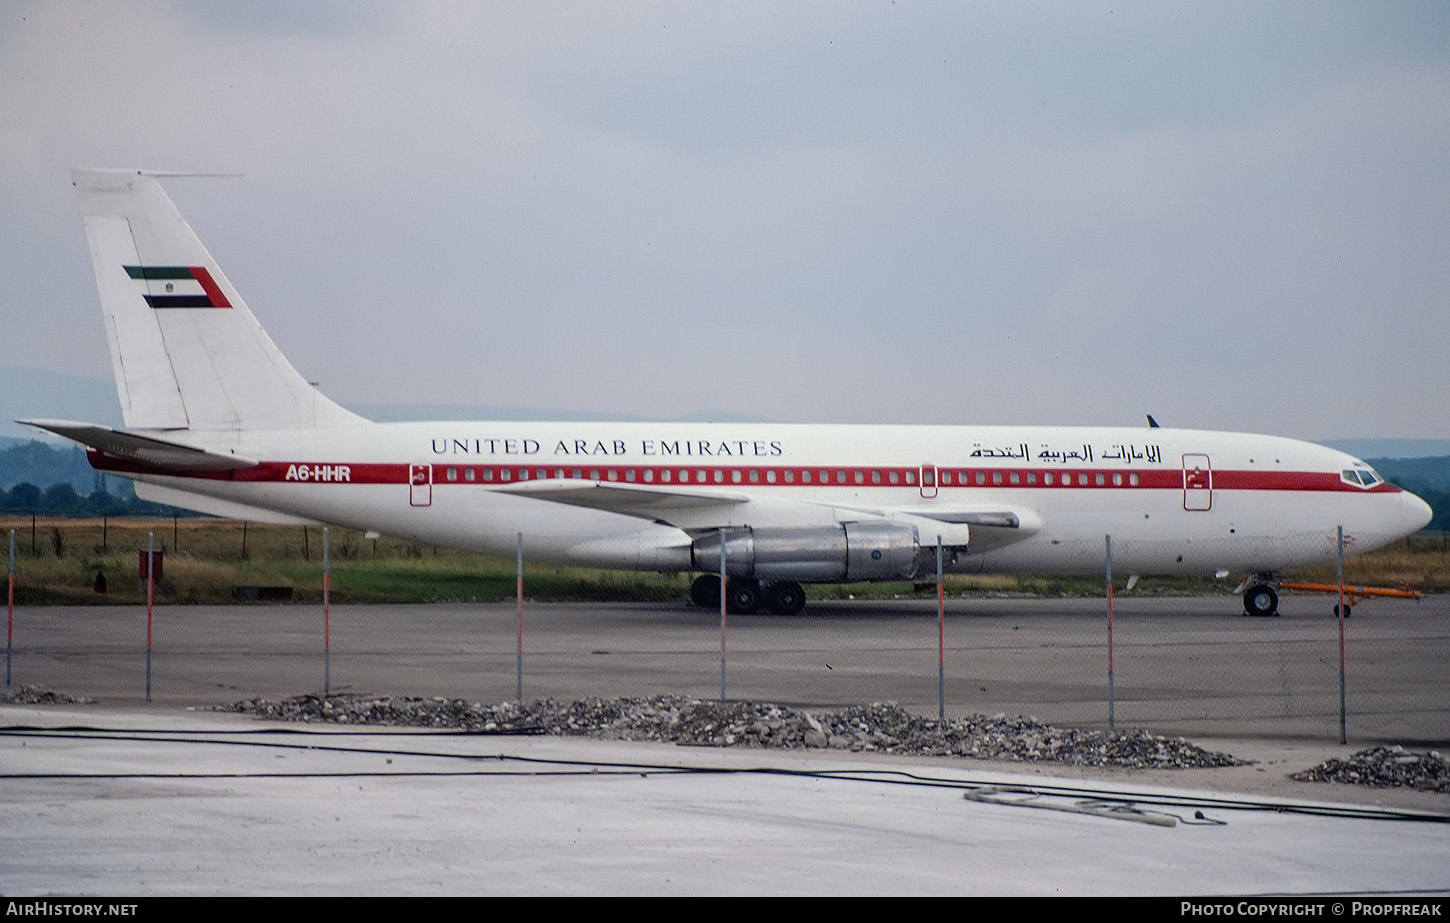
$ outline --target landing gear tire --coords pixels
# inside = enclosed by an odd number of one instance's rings
[[[779,615],[794,615],[800,612],[805,607],[806,595],[800,584],[790,581],[771,583],[765,590],[764,601],[770,612]]]
[[[1343,617],[1346,619],[1350,618],[1352,614],[1352,606],[1346,604],[1343,609]],[[1333,613],[1337,619],[1340,615],[1340,608],[1337,604],[1334,608]]]
[[[718,608],[720,601],[720,581],[717,575],[701,575],[692,582],[690,590],[691,601],[697,606],[704,608]]]
[[[727,609],[730,613],[745,615],[752,614],[758,610],[762,601],[762,593],[759,583],[755,579],[746,577],[737,577],[727,580]]]
[[[1277,616],[1278,597],[1273,588],[1263,584],[1259,584],[1244,590],[1243,603],[1246,616],[1256,616],[1260,617]]]

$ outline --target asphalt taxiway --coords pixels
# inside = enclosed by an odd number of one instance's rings
[[[321,689],[320,614],[305,606],[176,607],[156,613],[152,704],[145,704],[135,610],[46,608],[17,612],[16,681],[98,700],[91,705],[1,706],[0,891],[8,895],[75,894],[1442,894],[1450,890],[1450,801],[1442,795],[1289,782],[1287,773],[1408,731],[1426,741],[1444,740],[1446,605],[1437,599],[1356,612],[1348,650],[1374,703],[1343,747],[1320,705],[1295,715],[1287,705],[1323,685],[1322,634],[1338,632],[1319,598],[1274,620],[1241,619],[1220,599],[1119,605],[1130,667],[1136,663],[1164,723],[1203,724],[1191,740],[1257,762],[1230,770],[1100,771],[818,751],[710,750],[630,743],[285,726],[205,710],[218,703]],[[729,695],[824,707],[890,698],[935,712],[936,669],[934,608],[915,601],[822,607],[809,619],[748,618],[727,625]],[[719,694],[719,621],[675,605],[526,607],[525,695]],[[507,700],[516,682],[517,613],[512,607],[346,607],[334,612],[330,681],[352,691]],[[1098,600],[955,600],[948,621],[953,715],[1037,690],[1021,712],[1080,709],[1102,722],[1100,671],[1076,663],[1102,646]],[[1273,708],[1234,709],[1262,698],[1221,681],[1229,665],[1280,697]],[[1218,688],[1212,713],[1195,697]],[[1337,687],[1337,643],[1328,651]]]

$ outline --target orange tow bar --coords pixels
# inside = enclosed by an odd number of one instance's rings
[[[1422,592],[1404,587],[1394,588],[1371,587],[1345,584],[1343,590],[1346,603],[1346,617],[1349,609],[1370,597],[1384,597],[1419,600]],[[1332,584],[1290,581],[1281,581],[1280,586],[1291,590],[1337,594],[1341,591],[1338,584]]]

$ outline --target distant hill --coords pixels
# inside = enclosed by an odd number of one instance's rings
[[[56,446],[33,440],[8,439],[0,439],[0,490],[9,490],[21,483],[30,483],[42,488],[58,483],[68,483],[82,496],[104,488],[114,493],[126,479],[103,475],[91,468],[81,447],[69,443]]]
[[[1419,493],[1429,491],[1450,492],[1450,455],[1436,457],[1416,458],[1382,458],[1366,459],[1383,477],[1407,489]]]

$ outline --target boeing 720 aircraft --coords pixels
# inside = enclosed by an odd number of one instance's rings
[[[1163,428],[504,422],[374,423],[319,394],[284,358],[150,172],[76,170],[73,180],[90,247],[125,427],[52,420],[26,421],[85,445],[94,468],[132,478],[144,498],[226,517],[274,523],[325,523],[509,557],[521,532],[532,560],[608,568],[700,573],[690,593],[698,605],[719,605],[722,546],[726,563],[726,603],[734,611],[800,612],[806,583],[934,579],[939,547],[945,572],[1101,573],[1108,534],[1119,573],[1244,575],[1246,612],[1273,615],[1280,571],[1335,560],[1339,526],[1355,554],[1383,546],[1427,525],[1432,512],[1421,499],[1386,482],[1365,463],[1335,449],[1273,436]]]

